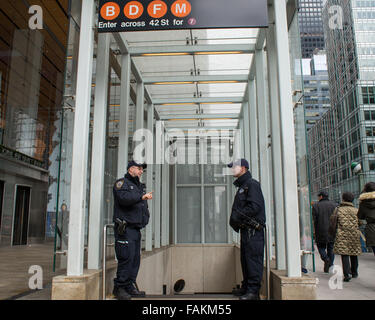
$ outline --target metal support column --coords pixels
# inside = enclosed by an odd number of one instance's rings
[[[106,148],[106,136],[107,114],[108,93],[109,73],[110,34],[99,34],[98,38],[97,61],[96,59],[97,71],[96,69],[97,76],[96,81],[95,94],[94,117],[93,130],[92,153],[96,157],[92,157],[91,172],[91,185],[96,187],[90,189],[89,233],[88,250],[88,269],[101,269],[101,264],[103,219],[104,183],[105,160]]]
[[[249,109],[249,103],[247,102],[245,103],[244,103],[242,107],[243,109],[242,116],[243,114],[243,126],[244,146],[244,155],[247,160],[250,161],[251,154],[250,145],[250,128]]]
[[[248,92],[249,96],[248,97],[249,108],[250,130],[250,162],[251,172],[254,179],[259,180],[259,168],[258,145],[258,117],[256,97],[255,81],[254,79],[249,81],[248,86],[249,87]]]
[[[272,141],[271,148],[272,152],[273,180],[273,206],[275,218],[275,234],[276,256],[276,268],[279,270],[286,270],[285,249],[285,239],[284,216],[284,207],[283,188],[279,187],[283,185],[282,178],[282,160],[281,151],[280,128],[279,94],[277,68],[277,60],[275,44],[275,27],[271,24],[268,29],[267,36],[267,54],[270,104],[271,126],[271,135]],[[269,16],[271,17],[271,11]]]
[[[155,142],[155,179],[154,206],[154,248],[160,248],[161,244],[161,199],[162,195],[161,180],[161,170],[162,166],[161,164],[160,153],[162,153],[161,143],[162,133],[162,125],[161,121],[157,121],[156,124],[154,140]]]
[[[161,245],[164,246],[168,245],[168,241],[169,231],[168,227],[169,213],[169,181],[168,179],[169,175],[168,173],[169,169],[169,165],[166,152],[168,145],[167,134],[163,125],[162,138],[162,151],[164,158],[164,163],[162,166],[162,198],[161,205],[162,209],[161,230]]]
[[[261,186],[264,197],[265,205],[266,217],[268,228],[268,242],[267,240],[268,248],[267,248],[270,258],[272,255],[272,229],[269,227],[272,225],[271,218],[272,217],[271,210],[271,200],[272,198],[270,184],[270,173],[271,173],[268,144],[269,126],[266,96],[266,81],[264,72],[265,68],[264,49],[256,50],[255,56],[256,68],[256,86],[257,96],[258,118],[258,139],[259,143],[260,179]]]
[[[297,174],[296,161],[295,136],[292,95],[291,76],[291,66],[289,52],[289,43],[286,4],[286,0],[274,0],[275,24],[275,30],[277,54],[279,89],[281,139],[283,166],[284,210],[285,218],[286,251],[287,269],[288,277],[301,277],[301,272],[300,239],[298,205]]]
[[[142,134],[141,134],[140,130],[143,130],[145,126],[144,123],[144,84],[142,81],[138,81],[136,89],[137,96],[136,101],[136,122],[135,131],[133,137],[133,149],[134,147],[133,157],[136,161],[141,162],[145,162],[143,161],[144,157],[142,155],[143,148],[137,148],[137,145],[142,142],[140,138]]]
[[[69,237],[68,244],[67,267],[67,276],[79,276],[83,274],[84,246],[85,224],[86,197],[88,146],[90,116],[92,72],[94,40],[94,24],[95,4],[95,0],[82,0],[81,28],[80,33],[78,65],[77,76],[76,101],[74,124],[74,130],[72,160],[72,172],[70,198]]]
[[[130,88],[131,66],[131,59],[130,54],[123,54],[121,62],[121,80],[120,103],[120,111],[119,134],[118,161],[117,178],[122,177],[126,172],[128,160],[129,136],[129,116],[130,94]]]
[[[167,147],[166,134],[164,126],[162,127],[161,144],[161,152],[164,159],[163,164],[161,167],[161,198],[161,245],[166,247],[167,243],[167,219],[168,217],[167,212],[168,202],[169,204],[168,195],[168,183],[167,172],[169,165],[166,160],[165,156]]]
[[[154,152],[153,137],[154,137],[153,133],[154,123],[154,104],[149,104],[147,111],[147,127],[148,133],[146,137],[147,141],[146,142],[146,160],[147,164],[146,179],[147,192],[153,191],[153,176],[154,162],[153,158]],[[154,218],[154,199],[148,201],[148,205],[150,214],[149,224],[146,226],[145,245],[145,251],[152,251],[153,222]],[[152,141],[148,141],[151,137]]]

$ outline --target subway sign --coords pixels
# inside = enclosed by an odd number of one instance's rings
[[[136,31],[159,30],[186,29],[229,28],[253,28],[268,27],[267,0],[140,0],[136,1],[132,0],[100,0],[99,5],[99,9],[98,32],[113,32]]]

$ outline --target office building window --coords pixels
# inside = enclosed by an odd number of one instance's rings
[[[375,104],[375,87],[362,87],[362,94],[363,104]]]

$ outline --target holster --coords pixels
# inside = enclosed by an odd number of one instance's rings
[[[115,225],[117,229],[118,234],[121,236],[123,236],[125,234],[126,226],[127,226],[127,222],[118,218],[116,218],[116,222]]]

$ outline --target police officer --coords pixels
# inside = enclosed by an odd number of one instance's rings
[[[241,264],[243,275],[242,288],[233,290],[233,295],[240,296],[240,300],[259,300],[259,293],[261,285],[263,270],[264,248],[264,232],[263,228],[265,224],[265,206],[263,196],[259,182],[253,179],[249,170],[248,160],[240,159],[227,165],[232,169],[233,176],[238,179],[233,182],[238,189],[233,203],[230,221],[230,225],[236,232],[240,232],[241,238],[240,251],[241,249]],[[249,222],[255,222],[250,225],[256,224],[258,228],[249,227]]]
[[[147,201],[152,199],[152,192],[145,193],[145,185],[139,181],[144,169],[148,166],[145,164],[140,164],[134,161],[129,161],[127,168],[127,172],[124,177],[116,181],[113,188],[114,202],[114,212],[113,221],[115,224],[115,250],[118,263],[116,278],[114,280],[114,287],[113,294],[119,300],[128,300],[132,297],[136,297],[145,296],[145,292],[137,290],[136,279],[139,269],[140,263],[141,241],[141,234],[140,230],[148,224],[149,220],[149,213]]]

